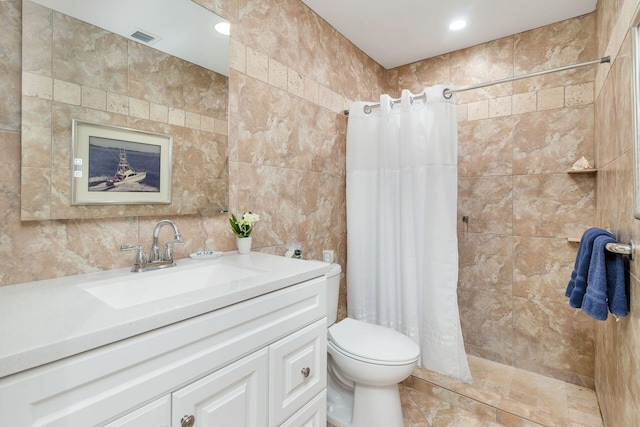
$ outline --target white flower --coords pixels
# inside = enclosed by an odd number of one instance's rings
[[[229,220],[232,230],[237,237],[241,238],[250,237],[254,225],[259,219],[259,215],[251,212],[246,212],[238,219],[232,214]]]

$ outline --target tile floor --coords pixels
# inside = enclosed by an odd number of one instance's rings
[[[530,372],[475,357],[469,355],[469,362],[474,381],[472,385],[463,383],[421,368],[416,369],[413,375],[399,386],[402,399],[405,427],[603,427],[598,404],[593,390],[560,381]]]

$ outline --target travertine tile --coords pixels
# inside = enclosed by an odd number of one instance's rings
[[[185,127],[198,130],[201,128],[201,118],[200,114],[193,113],[186,110],[185,115]]]
[[[537,92],[524,92],[526,93],[514,94],[512,98],[512,110],[513,114],[521,114],[536,111],[537,107]]]
[[[336,30],[304,4],[301,8],[299,27],[299,35],[300,39],[299,50],[299,64],[306,76],[331,89],[336,90],[339,88],[339,73],[340,69],[339,62],[340,39]]]
[[[413,93],[419,93],[426,87],[443,84],[447,84],[451,81],[449,71],[449,55],[442,55],[440,56],[402,66],[398,68],[398,79],[400,88],[409,90]]]
[[[348,99],[357,100],[368,100],[368,94],[361,94],[360,87],[364,87],[364,54],[351,42],[342,36],[340,36],[339,61],[339,68],[341,71],[339,75],[339,88],[338,93]]]
[[[20,127],[20,100],[21,96],[20,83],[20,76],[23,71],[31,70],[27,68],[22,68],[23,64],[20,58],[21,45],[27,49],[29,45],[22,44],[19,30],[22,26],[20,9],[23,2],[6,2],[0,5],[0,28],[2,28],[2,39],[0,43],[0,77],[0,90],[2,94],[0,101],[0,129],[19,131]],[[50,60],[51,56],[47,58],[43,55],[42,59]]]
[[[246,72],[246,46],[238,40],[231,38],[230,41],[230,56],[229,60],[230,64],[230,68],[238,71],[244,73]]]
[[[129,100],[129,114],[134,117],[145,119],[149,119],[150,111],[150,103],[147,101],[130,97]],[[176,116],[173,116],[174,120]]]
[[[107,95],[105,91],[100,89],[96,89],[84,86],[82,89],[82,103],[83,107],[96,109],[101,110],[106,110],[107,102]]]
[[[463,86],[490,81],[513,76],[514,52],[513,48],[514,42],[512,37],[504,37],[504,38],[457,51],[449,54],[450,66],[450,80],[456,86]],[[481,101],[491,98],[512,95],[512,83],[504,83],[457,94],[458,102],[465,103],[476,101]]]
[[[239,102],[239,110],[244,113],[240,118],[238,140],[238,152],[239,160],[244,162],[284,167],[291,167],[295,166],[299,152],[298,143],[298,123],[297,119],[300,109],[300,100],[292,95],[249,77],[245,77],[240,85]]]
[[[320,85],[319,84],[318,93],[318,104],[322,107],[331,110],[332,104],[332,93],[330,89],[324,86]]]
[[[568,242],[564,239],[554,239],[535,237],[514,237],[513,290],[513,295],[538,300],[545,300],[563,304],[567,303],[567,299],[564,295],[566,287],[572,272],[576,254],[577,246]]]
[[[133,57],[128,55],[129,44],[125,38],[54,11],[53,16],[53,47],[52,66],[55,71],[54,78],[63,81],[79,85],[88,86],[116,93],[126,93],[128,85],[128,60]],[[95,55],[95,46],[100,46],[100,55]],[[132,45],[138,44],[131,41]]]
[[[592,104],[594,100],[594,91],[593,82],[588,82],[590,83],[586,83],[575,85],[565,86],[565,106],[568,107]]]
[[[52,78],[52,27],[53,13],[52,9],[31,1],[20,2],[24,19],[20,19],[19,3],[13,2],[3,2],[0,6],[0,17],[4,31],[2,42],[4,48],[3,52],[13,51],[18,60],[22,56],[22,72],[32,73]],[[33,54],[21,56],[20,42],[22,42],[22,47],[26,52],[30,52]],[[20,61],[18,67],[16,71],[20,70]],[[20,24],[23,30],[21,35]],[[7,64],[14,62],[9,60]]]
[[[283,168],[240,163],[239,168],[239,173],[242,178],[238,184],[239,203],[239,211],[248,211],[259,212],[260,218],[259,228],[252,233],[254,244],[258,247],[300,241],[298,234],[298,215],[297,202],[299,195],[299,185],[301,177],[298,171]]]
[[[288,92],[295,95],[299,97],[304,97],[304,76],[296,71],[289,68],[288,71]]]
[[[473,384],[466,384],[423,368],[416,368],[412,376],[405,380],[400,387],[405,418],[405,425],[410,427],[422,421],[414,410],[418,409],[425,419],[434,425],[475,426],[496,421],[499,425],[519,427],[583,427],[587,426],[602,427],[602,421],[598,411],[598,404],[594,390],[583,389],[579,397],[591,408],[586,411],[572,408],[573,391],[569,389],[574,385],[538,374],[471,356],[467,356],[474,380]],[[465,417],[463,423],[457,418],[452,421],[451,415],[459,411],[464,411]]]
[[[22,106],[23,110],[22,119],[22,159],[20,163],[23,167],[38,168],[51,168],[51,152],[52,136],[51,111],[52,105],[51,101],[25,96],[22,100]],[[28,199],[24,194],[23,198]],[[32,191],[37,190],[34,187]]]
[[[459,287],[481,291],[493,292],[508,295],[512,295],[513,269],[513,261],[512,238],[483,233],[462,233],[458,238],[459,252]]]
[[[494,233],[499,234],[511,234],[513,227],[513,203],[512,184],[513,178],[509,176],[490,176],[486,177],[458,177],[458,219],[465,215],[469,216],[468,232]]]
[[[595,191],[593,178],[587,175],[570,176],[564,173],[563,175],[522,175],[513,177],[513,230],[516,235],[525,236],[550,237],[562,238],[580,235],[593,224],[595,205]]]
[[[246,69],[249,76],[264,82],[269,82],[269,60],[268,56],[249,47],[246,48],[247,54],[247,60]]]
[[[517,175],[551,173],[565,173],[579,159],[584,155],[590,162],[594,163],[594,127],[593,108],[590,104],[586,106],[532,113],[519,115],[515,118],[513,130],[513,172]]]
[[[540,90],[537,95],[538,103],[538,111],[542,111],[547,110],[556,109],[564,107],[565,103],[564,96],[564,87],[555,87],[557,88],[552,88]]]
[[[513,335],[513,309],[511,296],[488,292],[476,291],[459,288],[458,293],[459,305],[465,309],[460,311],[460,317],[465,343],[478,346],[499,353],[510,353],[513,349],[513,339],[503,339]]]
[[[180,126],[184,126],[185,122],[185,112],[183,109],[175,108],[169,108],[168,115],[168,120],[169,124]]]
[[[298,145],[298,168],[302,170],[321,172],[332,174],[345,174],[346,150],[345,136],[346,121],[343,117],[309,102],[302,102],[299,114]]]
[[[468,111],[467,115],[467,119],[470,121],[486,119],[489,117],[489,105],[487,99],[482,101],[472,102],[467,105]]]
[[[597,56],[593,36],[595,32],[595,14],[585,15],[514,35],[514,75],[520,75],[559,67],[591,60]],[[513,83],[515,93],[521,93],[562,86],[591,82],[595,79],[594,65],[517,81]]]
[[[287,90],[288,86],[288,71],[286,66],[277,61],[273,59],[269,59],[269,73],[268,82],[272,85],[277,87],[283,90]]]
[[[298,201],[298,217],[299,222],[297,234],[298,238],[303,241],[325,237],[329,235],[338,235],[346,233],[346,213],[345,178],[341,176],[310,172],[300,173],[300,179]]]
[[[487,120],[478,120],[459,123],[458,128],[458,176],[466,176],[508,175],[512,173],[513,144],[513,135],[515,120],[511,117]]]
[[[306,77],[305,76],[304,83],[304,99],[314,104],[318,104],[318,95],[319,97],[318,88],[318,83],[315,81]]]
[[[567,304],[560,304],[551,302],[532,300],[516,297],[514,301],[514,321],[515,335],[514,350],[518,358],[541,367],[561,366],[567,371],[586,376],[593,376],[594,365],[593,360],[593,339],[589,330],[588,326],[592,325],[593,320],[579,310],[572,308]],[[570,343],[567,347],[556,343]]]
[[[499,117],[508,116],[512,114],[512,100],[511,96],[505,96],[507,97],[502,97],[488,100],[489,106],[489,117],[492,118]]]
[[[114,93],[110,92],[107,92],[107,111],[114,113],[128,115],[129,113],[129,99],[127,96]],[[163,121],[166,122],[166,119]]]
[[[169,110],[167,106],[158,104],[151,102],[149,106],[150,110],[149,116],[150,120],[164,123],[168,123],[168,110]]]
[[[128,46],[128,93],[130,97],[182,109],[185,109],[185,61],[153,49],[147,47],[140,43],[129,41]],[[112,91],[126,94],[126,91]]]
[[[81,105],[81,86],[79,85],[64,81],[55,79],[53,82],[53,101],[74,105]]]
[[[22,81],[23,95],[26,96],[38,98],[46,100],[53,100],[53,79],[49,77],[44,76],[31,73],[22,73]]]
[[[299,35],[299,19],[302,3],[296,0],[258,0],[249,2],[239,2],[238,38],[246,46],[263,53],[268,52],[271,57],[288,67],[296,66],[299,62],[299,51],[298,47]]]

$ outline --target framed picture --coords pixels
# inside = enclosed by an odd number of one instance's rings
[[[109,125],[96,124],[74,119],[72,123],[72,138],[73,142],[72,167],[73,172],[71,198],[71,205],[102,204],[171,204],[171,169],[172,137],[168,135],[153,133]]]

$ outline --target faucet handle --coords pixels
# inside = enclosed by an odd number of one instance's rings
[[[164,261],[173,261],[174,259],[174,252],[173,245],[176,244],[180,244],[182,245],[186,243],[184,240],[180,239],[181,240],[175,240],[171,242],[167,242],[165,245],[165,252],[163,258]]]
[[[146,263],[146,257],[144,253],[144,246],[142,245],[129,246],[125,245],[121,245],[121,251],[125,251],[136,250],[137,252],[136,257],[134,261],[134,265],[142,265]]]
[[[167,242],[165,246],[166,246],[165,251],[163,258],[164,261],[173,261],[174,257],[173,244],[172,242]]]

